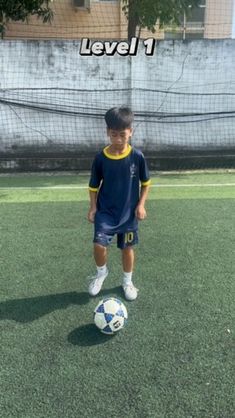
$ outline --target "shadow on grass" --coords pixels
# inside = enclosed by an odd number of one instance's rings
[[[101,299],[105,296],[105,297],[109,296],[112,297],[116,297],[123,298],[124,296],[124,295],[123,291],[122,286],[118,286],[108,289],[102,289],[100,293],[96,297],[96,298]]]
[[[81,346],[92,346],[102,344],[115,337],[115,335],[111,335],[102,334],[94,324],[90,324],[82,326],[81,326],[72,331],[68,336],[68,340],[70,344]]]
[[[55,294],[35,297],[9,300],[0,303],[0,320],[12,320],[23,323],[31,322],[56,310],[66,309],[69,305],[83,305],[88,303],[91,299],[88,292],[69,292],[67,293]],[[105,289],[100,292],[100,294],[93,298],[95,303],[96,303],[105,296],[114,296],[123,297],[122,289],[120,286],[109,289]]]
[[[79,293],[75,292],[69,292],[67,293],[56,294],[50,295],[40,296],[31,298],[15,299],[6,301],[0,303],[0,320],[12,320],[23,323],[30,322],[34,321],[40,317],[45,315],[56,310],[65,309],[71,305],[83,305],[89,302],[89,296],[87,292],[83,292]]]

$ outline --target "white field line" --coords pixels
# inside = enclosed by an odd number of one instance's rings
[[[235,183],[207,183],[205,184],[153,184],[149,187],[152,188],[191,188],[198,187],[196,188],[209,187],[235,187]],[[10,190],[8,191],[15,190],[68,190],[78,190],[87,189],[88,191],[88,186],[76,186],[62,185],[60,186],[43,186],[21,187],[10,187],[6,186],[4,187],[0,187],[0,190]]]

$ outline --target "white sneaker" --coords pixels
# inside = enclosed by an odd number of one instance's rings
[[[123,284],[122,286],[124,291],[125,297],[127,300],[132,301],[136,299],[137,298],[139,289],[136,288],[132,282],[128,283],[123,282]]]
[[[95,276],[91,277],[92,280],[91,281],[88,288],[88,293],[92,296],[96,296],[100,291],[102,287],[103,283],[105,279],[108,275],[108,270],[107,268],[104,274],[99,274],[98,276],[98,272]]]

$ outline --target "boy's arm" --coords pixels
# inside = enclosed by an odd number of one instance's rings
[[[145,204],[148,194],[150,186],[149,184],[147,185],[141,185],[141,188],[139,201],[135,211],[135,214],[138,220],[142,220],[146,218],[147,214],[145,208]],[[149,181],[148,183],[150,183]]]
[[[89,221],[89,222],[94,223],[95,214],[97,209],[96,203],[97,201],[97,197],[102,178],[102,170],[101,163],[99,155],[97,155],[94,160],[92,164],[91,175],[89,183],[89,188],[90,206],[87,217]]]
[[[97,190],[91,190],[91,188],[89,188],[90,206],[87,217],[89,222],[94,223],[94,219],[97,208],[96,206],[97,196]]]

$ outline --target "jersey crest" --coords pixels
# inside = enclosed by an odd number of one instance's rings
[[[131,178],[136,176],[137,167],[136,166],[133,162],[130,166],[130,170]]]

